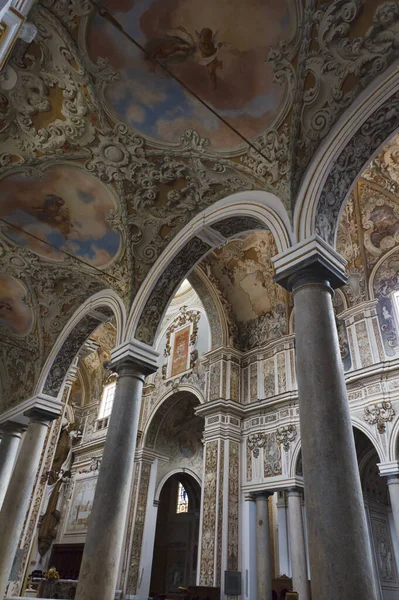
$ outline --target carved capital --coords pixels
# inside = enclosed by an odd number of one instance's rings
[[[373,425],[377,425],[377,429],[380,434],[384,433],[386,430],[386,423],[392,421],[396,413],[390,401],[384,401],[376,403],[370,406],[365,407],[364,412],[364,419],[368,424]]]
[[[295,441],[297,434],[297,429],[295,424],[291,424],[277,429],[277,441],[279,445],[282,445],[285,451],[288,452],[291,442]]]
[[[264,433],[256,433],[248,436],[247,440],[247,444],[248,450],[252,453],[255,458],[259,456],[260,448],[264,448],[266,441],[266,437]]]

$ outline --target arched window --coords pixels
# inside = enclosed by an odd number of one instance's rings
[[[188,495],[183,485],[179,482],[178,485],[178,491],[177,500],[176,513],[178,514],[183,513],[187,513],[188,511]]]
[[[116,381],[112,381],[114,382],[108,384],[104,387],[99,412],[98,419],[103,419],[109,416],[111,413],[115,393],[116,385]]]

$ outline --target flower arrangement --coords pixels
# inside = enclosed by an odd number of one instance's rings
[[[51,567],[47,572],[45,572],[43,576],[48,580],[56,580],[60,578],[60,576],[56,568],[55,567]]]

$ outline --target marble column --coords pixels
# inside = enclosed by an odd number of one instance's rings
[[[394,475],[387,476],[387,481],[390,497],[391,506],[392,510],[392,514],[396,532],[399,541],[399,474]]]
[[[0,598],[4,597],[19,542],[37,474],[49,424],[52,420],[58,416],[45,410],[33,408],[26,414],[30,419],[13,471],[3,503],[0,515]]]
[[[310,592],[307,572],[306,553],[302,508],[302,491],[298,488],[292,488],[287,491],[288,502],[289,533],[291,553],[291,564],[293,588],[299,595],[299,600],[310,600]]]
[[[269,520],[268,499],[271,494],[267,491],[256,496],[256,525],[257,557],[257,600],[272,600],[272,572],[271,549],[270,539]]]
[[[14,466],[23,432],[26,428],[20,424],[12,421],[8,421],[0,425],[0,434],[1,438],[0,445],[0,509],[1,509]]]
[[[136,360],[129,355],[113,362],[113,367],[119,374],[97,485],[84,550],[75,600],[113,600],[116,591],[130,498],[130,493],[132,482],[138,423],[141,405],[142,392],[145,376],[156,369],[155,363],[150,365]]]
[[[343,259],[321,239],[316,236],[274,259],[278,281],[294,293],[296,357],[302,448],[312,595],[314,599],[376,600],[377,596],[370,545],[345,382],[332,303],[333,289],[345,283],[346,278]]]

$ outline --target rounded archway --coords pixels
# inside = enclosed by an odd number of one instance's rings
[[[185,588],[195,585],[197,573],[199,528],[201,491],[200,486],[194,477],[186,472],[180,472],[172,475],[165,481],[160,492],[157,518],[150,588],[150,596],[154,598],[165,594],[178,593],[181,586]]]
[[[399,594],[399,575],[397,566],[399,557],[396,550],[398,541],[393,523],[388,488],[385,478],[380,476],[378,464],[381,460],[376,448],[369,437],[354,425],[353,430],[364,502],[374,563],[375,572],[380,589],[380,598],[389,599]]]

